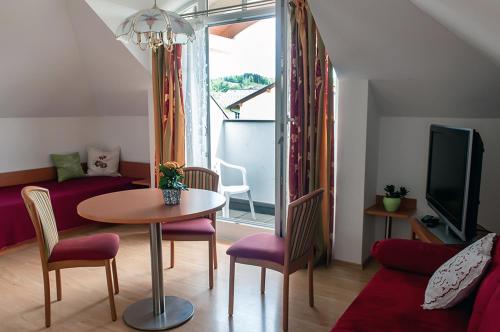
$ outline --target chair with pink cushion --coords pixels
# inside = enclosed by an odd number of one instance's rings
[[[289,287],[289,276],[307,264],[308,268],[309,290],[309,306],[314,307],[313,280],[314,238],[317,227],[317,213],[320,208],[323,192],[323,188],[310,193],[289,204],[285,239],[273,234],[263,233],[248,236],[234,243],[226,252],[230,257],[230,271],[229,304],[228,314],[232,317],[234,302],[234,286],[235,264],[238,263],[257,266],[261,267],[261,293],[265,292],[265,277],[267,268],[283,273],[284,278],[283,287],[283,330],[288,331],[288,309]]]
[[[111,316],[113,321],[117,319],[113,290],[116,295],[119,291],[116,263],[116,257],[119,247],[119,235],[106,233],[67,239],[59,240],[56,222],[52,207],[49,190],[39,187],[29,186],[22,189],[22,196],[30,217],[35,229],[42,265],[45,300],[45,316],[46,328],[51,325],[51,305],[49,271],[55,271],[56,278],[57,298],[58,302],[62,299],[61,270],[66,268],[85,267],[95,267],[104,266],[106,271],[108,293],[111,311]]]
[[[162,238],[171,242],[170,249],[170,267],[174,268],[174,241],[207,241],[209,249],[209,288],[213,289],[213,270],[217,268],[216,233],[216,215],[214,213],[208,216],[187,221],[164,223],[162,226]],[[184,183],[188,188],[201,189],[217,192],[219,178],[218,174],[208,169],[199,167],[186,167],[184,170]]]

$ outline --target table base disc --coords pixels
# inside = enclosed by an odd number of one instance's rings
[[[165,296],[165,312],[160,315],[153,315],[153,307],[152,298],[148,298],[132,304],[127,307],[123,314],[123,321],[129,326],[136,329],[148,331],[155,331],[171,329],[180,326],[191,318],[194,313],[194,307],[192,303],[184,299],[173,296]]]

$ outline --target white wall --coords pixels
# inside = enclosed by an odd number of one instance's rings
[[[0,13],[0,42],[3,46],[0,53],[0,118],[21,117],[49,117],[107,115],[147,115],[147,89],[151,84],[149,73],[120,42],[116,41],[113,34],[106,25],[83,0],[54,0],[50,1],[28,0],[3,1]],[[16,39],[12,36],[25,36]]]
[[[500,184],[500,119],[442,118],[392,117],[380,116],[380,109],[369,88],[367,96],[365,80],[343,79],[339,81],[338,147],[334,257],[339,260],[361,264],[369,257],[371,245],[384,237],[384,219],[363,215],[363,209],[374,203],[376,194],[383,194],[383,189],[387,184],[404,185],[411,191],[409,196],[418,200],[417,215],[434,214],[426,204],[425,197],[429,128],[431,124],[439,124],[462,127],[470,127],[478,130],[482,137],[485,147],[483,163],[479,216],[478,222],[490,230],[496,232],[500,232],[500,218],[497,214],[498,196],[497,189]],[[393,220],[392,238],[409,238],[410,227],[407,221]]]
[[[146,116],[126,116],[94,117],[55,117],[33,118],[0,118],[0,168],[0,172],[5,172],[51,166],[49,154],[54,153],[61,153],[80,152],[82,160],[86,160],[86,146],[92,145],[110,148],[116,146],[121,146],[121,159],[129,161],[149,162],[148,124]]]
[[[341,79],[338,83],[339,88],[338,111],[337,158],[335,216],[335,236],[333,254],[335,259],[360,264],[362,263],[362,257],[364,217],[363,213],[365,192],[367,133],[368,105],[368,81],[364,79]]]
[[[85,1],[79,1],[67,0],[67,6],[75,37],[77,41],[85,72],[84,73],[93,97],[94,107],[87,110],[87,115],[147,115],[148,109],[147,91],[151,83],[151,77],[145,65],[149,68],[150,51],[141,51],[145,59],[139,60],[132,55],[125,45],[115,39],[114,34]],[[133,43],[131,47],[137,48]]]
[[[86,3],[107,26],[111,33],[115,33],[119,25],[123,22],[125,18],[137,12],[137,9],[128,7],[122,0],[120,3],[112,2],[108,2],[101,0],[85,0]],[[149,72],[150,70],[150,53],[140,50],[132,41],[126,44],[122,44],[144,67]]]
[[[380,119],[378,106],[374,98],[372,90],[369,88],[368,105],[368,111],[366,128],[367,132],[366,137],[366,149],[365,172],[364,203],[364,209],[374,204],[377,191],[378,169],[379,141],[379,133]],[[363,237],[362,258],[362,262],[364,262],[369,258],[371,251],[371,246],[377,237],[377,220],[371,216],[364,215],[363,224]]]
[[[30,0],[20,0],[18,1],[2,1],[0,13],[0,44],[2,45],[0,55],[0,117],[63,116],[81,115],[92,107],[91,91],[86,78],[86,74],[78,44],[74,36],[72,23],[67,11],[65,0],[44,1]]]
[[[500,218],[498,214],[498,188],[500,184],[500,119],[471,119],[449,118],[420,118],[398,117],[382,117],[380,124],[380,144],[377,188],[379,193],[383,193],[383,187],[390,183],[407,186],[411,192],[408,196],[418,198],[418,215],[433,214],[431,209],[426,205],[425,194],[429,132],[429,125],[434,124],[439,124],[462,127],[470,127],[476,129],[481,135],[484,143],[485,151],[483,158],[483,163],[479,213],[478,222],[490,230],[496,232],[500,232]],[[394,237],[408,238],[410,229],[406,223],[395,221],[393,227]]]

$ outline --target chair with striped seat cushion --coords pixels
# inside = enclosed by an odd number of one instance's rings
[[[22,189],[21,194],[34,227],[41,257],[45,299],[45,316],[46,328],[51,325],[51,308],[49,271],[55,271],[56,277],[57,298],[58,302],[62,299],[61,270],[65,268],[105,266],[106,271],[108,294],[110,303],[112,320],[116,321],[116,310],[114,301],[113,288],[116,295],[119,291],[115,256],[118,252],[119,238],[117,234],[100,234],[61,240],[59,239],[56,221],[52,207],[49,190],[39,187],[29,186]]]
[[[217,267],[216,234],[216,218],[215,213],[205,217],[186,221],[165,223],[162,226],[162,239],[170,241],[170,267],[174,268],[174,241],[207,241],[209,248],[209,288],[213,289],[213,269]],[[186,167],[184,170],[184,183],[189,188],[208,190],[218,192],[218,186],[219,178],[218,174],[208,169],[199,167]]]
[[[282,273],[284,277],[283,288],[283,330],[288,330],[289,275],[304,267],[306,263],[308,267],[309,289],[309,303],[312,308],[314,304],[313,283],[314,238],[317,227],[317,213],[320,208],[323,192],[322,188],[310,193],[289,204],[286,230],[286,235],[284,239],[272,234],[264,233],[248,236],[234,243],[226,252],[230,257],[229,316],[233,314],[235,263],[252,265],[261,267],[261,293],[265,292],[265,281],[266,267]]]

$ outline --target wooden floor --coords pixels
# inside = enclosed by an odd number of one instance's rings
[[[149,248],[147,228],[140,226],[114,226],[96,232],[109,231],[118,233],[121,238],[121,247],[117,258],[120,292],[116,297],[118,320],[112,323],[110,316],[104,268],[81,268],[62,271],[62,301],[55,302],[55,276],[51,274],[52,288],[52,328],[44,329],[43,289],[41,268],[37,247],[32,243],[0,254],[0,331],[131,331],[121,320],[121,314],[129,304],[151,295]],[[176,242],[176,265],[174,269],[165,268],[164,274],[166,294],[179,296],[190,300],[195,306],[195,316],[175,331],[242,331],[281,331],[281,297],[282,279],[279,273],[270,270],[267,275],[266,294],[261,296],[259,289],[260,269],[255,267],[236,265],[235,294],[235,313],[231,320],[227,316],[228,293],[228,270],[229,260],[225,252],[228,244],[218,243],[219,268],[215,273],[215,285],[213,290],[208,290],[208,256],[206,243]],[[334,264],[328,268],[320,267],[315,270],[315,309],[308,306],[306,270],[292,274],[290,288],[290,331],[328,331],[378,268],[374,263],[363,271],[355,267]],[[164,267],[168,266],[168,249],[164,249]],[[79,231],[80,235],[90,231]]]

